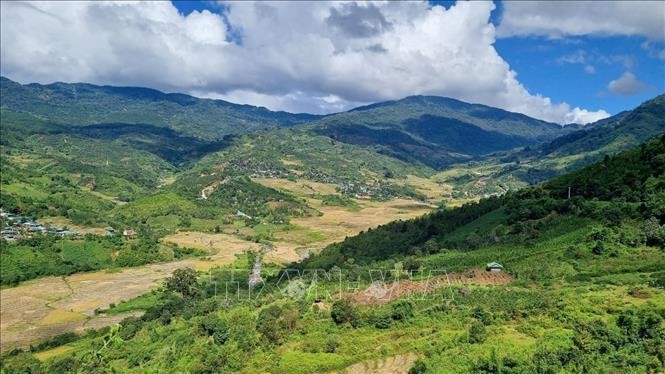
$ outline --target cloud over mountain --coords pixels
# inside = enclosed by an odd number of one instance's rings
[[[280,2],[276,3],[233,2],[223,5],[223,14],[194,11],[185,17],[169,2],[104,2],[34,3],[2,2],[1,36],[2,74],[22,82],[83,81],[104,84],[152,86],[163,90],[180,91],[294,111],[327,112],[343,110],[359,104],[402,97],[415,94],[440,95],[494,106],[555,122],[589,122],[608,116],[607,112],[573,108],[568,103],[554,103],[547,97],[529,92],[519,81],[517,75],[494,48],[496,31],[489,18],[494,5],[488,2],[461,2],[448,9],[422,2],[348,3],[313,2],[303,3]]]
[[[578,1],[574,2],[562,1],[509,1],[503,3],[504,9],[498,31],[500,37],[537,35],[558,38],[565,36],[600,35],[634,35],[645,36],[653,40],[665,40],[665,3],[661,1]]]

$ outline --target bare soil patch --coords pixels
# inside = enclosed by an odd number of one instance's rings
[[[418,281],[410,280],[401,280],[389,283],[379,283],[371,285],[366,289],[342,295],[345,297],[349,297],[354,304],[359,305],[378,305],[388,303],[394,300],[418,294],[425,294],[430,293],[440,288],[452,285],[489,285],[498,286],[507,284],[513,279],[510,274],[503,272],[490,272],[479,269],[472,269],[462,272],[454,272],[436,276],[427,280]]]
[[[406,374],[413,365],[419,356],[415,353],[411,352],[406,354],[398,355],[392,357],[370,360],[358,363],[350,366],[339,373],[341,374],[402,374],[402,373]]]
[[[38,219],[37,222],[41,224],[50,226],[59,227],[66,227],[70,230],[78,232],[82,234],[88,234],[103,235],[107,232],[104,228],[100,228],[79,226],[71,222],[68,218],[60,216],[53,217],[47,217]]]
[[[216,181],[202,189],[200,194],[201,198],[206,199],[212,194],[216,188],[224,182],[223,180],[218,180]]]
[[[228,234],[220,233],[215,234],[209,233],[184,231],[164,237],[163,241],[175,244],[184,248],[194,248],[209,251],[211,257],[211,261],[197,260],[191,260],[195,264],[197,270],[207,270],[215,266],[219,266],[229,264],[235,261],[238,255],[242,255],[246,251],[256,251],[260,250],[260,244],[247,241]]]

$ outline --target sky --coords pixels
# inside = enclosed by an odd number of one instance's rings
[[[0,3],[0,74],[22,83],[80,82],[129,86],[142,86],[294,112],[331,113],[374,102],[398,99],[415,94],[447,96],[469,102],[485,104],[558,123],[589,123],[634,107],[665,91],[665,2],[552,1],[470,2],[440,1],[376,2],[233,2],[217,1],[133,2],[34,2],[4,1]]]

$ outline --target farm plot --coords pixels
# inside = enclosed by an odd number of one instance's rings
[[[89,328],[96,328],[114,324],[131,314],[122,314],[111,316],[95,315],[95,309],[107,309],[111,303],[118,303],[144,294],[155,288],[176,269],[190,267],[200,270],[206,270],[212,267],[232,263],[236,259],[235,255],[243,252],[251,243],[224,236],[216,240],[228,240],[227,244],[218,242],[212,247],[218,249],[208,260],[192,259],[125,269],[118,272],[99,271],[72,275],[65,277],[48,277],[25,282],[16,287],[0,290],[0,351],[4,352],[16,347],[20,347],[68,332],[79,332]],[[193,240],[195,244],[197,238],[182,237]]]

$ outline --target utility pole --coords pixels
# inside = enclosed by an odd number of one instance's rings
[[[571,197],[571,188],[569,185],[568,190],[568,199],[572,198]]]

